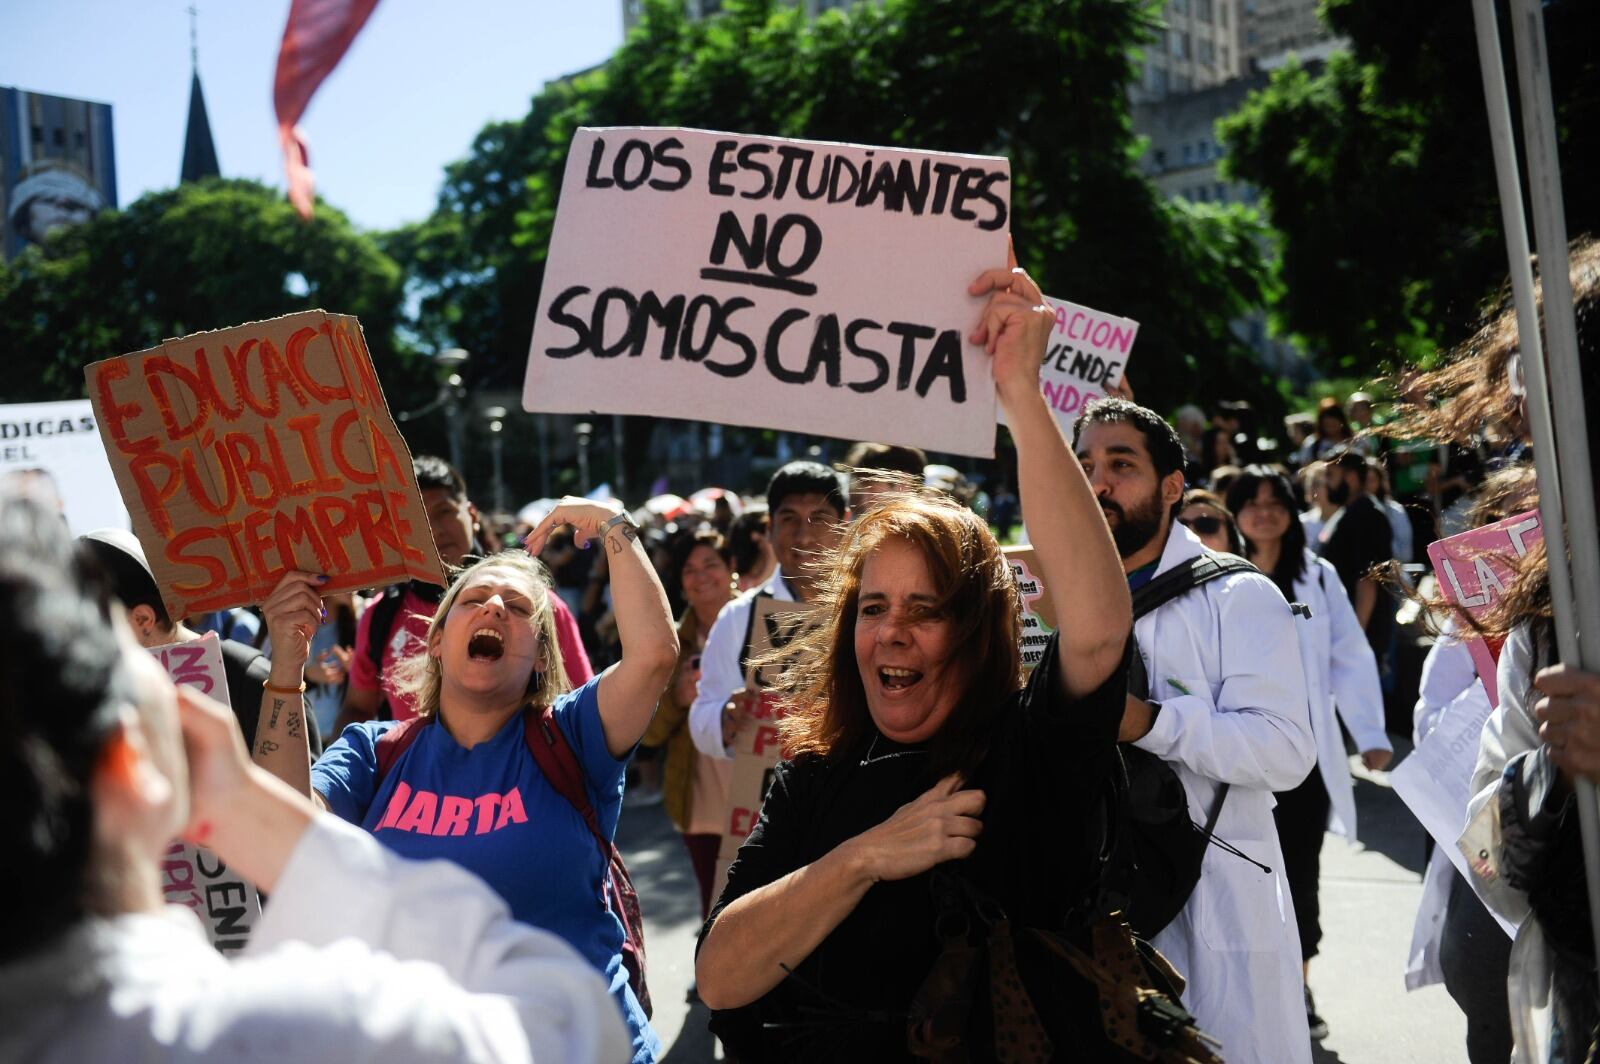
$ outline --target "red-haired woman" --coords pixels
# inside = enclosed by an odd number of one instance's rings
[[[1019,596],[1010,569],[983,521],[951,501],[912,493],[887,499],[855,524],[832,560],[820,630],[787,656],[786,761],[778,767],[759,824],[740,852],[703,935],[697,961],[698,990],[716,1014],[712,1027],[739,1057],[753,1059],[905,1059],[913,1046],[954,1038],[972,1059],[991,1058],[997,1038],[1063,1047],[1097,1044],[1103,1030],[1097,995],[1060,972],[1040,930],[1085,949],[1098,898],[1099,806],[1117,764],[1115,746],[1126,697],[1125,659],[1132,613],[1120,562],[1096,499],[1038,391],[1038,370],[1052,321],[1037,288],[1022,270],[996,271],[973,283],[972,295],[993,294],[973,338],[992,354],[995,383],[1016,440],[1021,494],[1041,577],[1056,593],[1059,632],[1024,689],[1018,652]]]

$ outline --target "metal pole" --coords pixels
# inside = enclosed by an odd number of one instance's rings
[[[579,468],[581,493],[586,496],[592,489],[589,466],[589,445],[592,432],[592,425],[587,422],[581,422],[574,427],[576,437]]]
[[[1571,579],[1568,565],[1563,503],[1545,357],[1539,326],[1523,203],[1494,0],[1472,0],[1503,223],[1505,229],[1520,348],[1527,385],[1527,406],[1540,494],[1540,512],[1549,563],[1549,575],[1553,608],[1558,617],[1572,617],[1574,608]],[[1562,659],[1577,660],[1576,634],[1570,625],[1557,625]]]
[[[1521,351],[1528,385],[1528,407],[1533,430],[1557,642],[1562,659],[1574,667],[1600,666],[1600,539],[1595,532],[1595,502],[1579,368],[1565,224],[1543,18],[1536,0],[1512,0],[1511,12],[1524,124],[1530,193],[1540,258],[1548,359],[1540,342],[1526,239],[1496,23],[1490,0],[1473,0],[1482,67],[1510,253]],[[1579,776],[1576,783],[1593,936],[1598,955],[1600,951],[1600,817],[1594,784]]]
[[[504,421],[507,411],[505,407],[495,406],[487,409],[483,412],[488,419],[488,427],[490,434],[493,478],[494,504],[496,513],[503,514],[507,511],[505,487],[503,475],[503,437]]]
[[[621,415],[612,414],[612,440],[614,473],[613,478],[613,495],[618,499],[626,498],[627,488],[625,469],[625,451],[623,419]]]
[[[540,467],[540,498],[551,498],[550,467],[549,434],[548,414],[536,414],[537,423]]]

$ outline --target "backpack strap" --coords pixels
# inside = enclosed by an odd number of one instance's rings
[[[614,853],[613,843],[602,832],[596,812],[587,792],[582,768],[559,726],[554,720],[552,707],[545,705],[537,714],[531,710],[525,711],[525,739],[529,750],[552,787],[580,814],[604,857],[609,861]]]
[[[1133,594],[1133,615],[1136,620],[1208,582],[1236,572],[1260,572],[1252,563],[1236,556],[1206,552],[1171,570],[1156,577]]]
[[[391,728],[378,738],[375,744],[376,770],[374,793],[402,754],[411,746],[420,735],[424,727],[431,723],[432,717],[414,717]]]

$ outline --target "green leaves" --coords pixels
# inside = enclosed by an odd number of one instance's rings
[[[385,383],[404,389],[407,369],[394,333],[400,320],[401,270],[371,237],[357,233],[342,213],[321,203],[313,222],[304,225],[278,192],[251,181],[214,179],[144,196],[121,211],[104,213],[88,223],[56,233],[43,247],[30,248],[0,272],[0,348],[8,352],[12,369],[6,399],[16,401],[74,398],[83,395],[83,367],[91,361],[152,346],[169,337],[261,319],[317,306],[359,316]]]
[[[1229,149],[1228,172],[1262,189],[1272,225],[1281,233],[1283,287],[1275,308],[1283,328],[1306,344],[1328,371],[1368,375],[1408,362],[1426,360],[1470,335],[1483,303],[1499,286],[1507,267],[1471,13],[1463,5],[1386,3],[1381,0],[1326,0],[1325,12],[1331,28],[1352,41],[1351,54],[1335,56],[1315,75],[1293,64],[1276,71],[1269,86],[1218,128]],[[1553,0],[1544,5],[1558,118],[1569,229],[1573,235],[1596,229],[1600,211],[1592,192],[1598,172],[1593,123],[1600,115],[1600,70],[1592,44],[1600,36],[1600,6],[1584,0]]]
[[[604,68],[549,86],[522,121],[486,127],[467,158],[449,168],[438,211],[416,238],[392,245],[419,297],[418,332],[472,349],[479,384],[515,388],[520,380],[570,137],[579,125],[678,125],[750,133],[1008,155],[1013,165],[1014,230],[1020,257],[1054,293],[1144,322],[1135,372],[1141,397],[1159,405],[1236,393],[1250,354],[1229,329],[1227,315],[1259,301],[1262,284],[1261,228],[1246,211],[1192,212],[1165,205],[1139,175],[1126,98],[1135,49],[1149,38],[1155,4],[1120,0],[882,0],[807,20],[796,5],[767,0],[731,0],[716,18],[691,22],[671,0],[646,0],[639,24]],[[434,230],[442,214],[459,220]]]

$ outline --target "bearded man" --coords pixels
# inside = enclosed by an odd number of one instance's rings
[[[1135,637],[1149,690],[1128,695],[1120,739],[1167,762],[1183,785],[1191,819],[1200,826],[1214,821],[1214,837],[1229,844],[1207,846],[1199,880],[1180,913],[1153,937],[1153,943],[1189,981],[1181,999],[1201,1028],[1222,1041],[1221,1056],[1232,1064],[1309,1064],[1311,1058],[1300,946],[1272,813],[1274,792],[1293,789],[1317,766],[1308,699],[1293,611],[1272,581],[1249,567],[1210,579],[1139,617],[1139,588],[1208,554],[1198,538],[1175,521],[1184,491],[1184,452],[1177,432],[1153,411],[1117,397],[1089,403],[1074,425],[1074,449],[1103,509],[1136,600]]]

